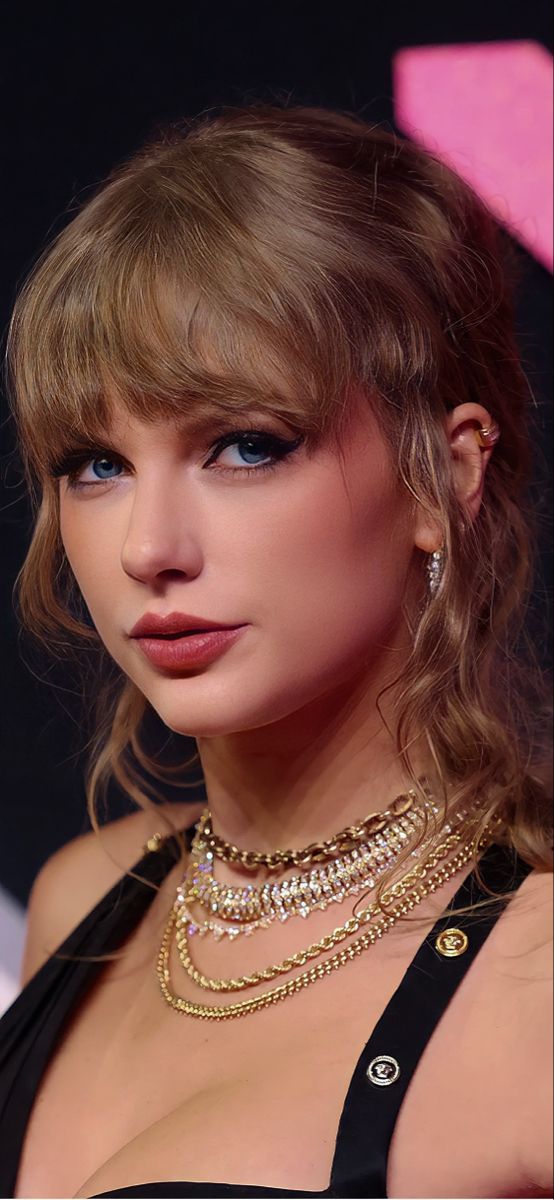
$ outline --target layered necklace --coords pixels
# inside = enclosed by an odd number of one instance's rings
[[[208,813],[201,819],[191,849],[191,862],[177,895],[181,905],[178,926],[186,923],[186,936],[212,934],[218,940],[227,935],[231,941],[241,934],[250,935],[257,929],[266,928],[276,919],[282,922],[295,915],[306,918],[314,911],[342,901],[345,897],[373,887],[377,880],[393,863],[414,832],[421,827],[423,818],[410,796],[410,803],[396,819],[389,818],[390,824],[341,855],[278,882],[265,881],[261,886],[232,887],[214,880],[214,841],[206,832],[206,826],[210,827]],[[194,901],[205,911],[216,915],[203,920],[194,920],[188,905]],[[316,861],[324,856],[318,849]],[[331,843],[338,845],[340,834]]]
[[[431,833],[408,857],[406,873],[383,894],[379,903],[369,903],[342,925],[304,949],[262,969],[234,978],[211,978],[196,968],[190,950],[195,937],[236,940],[298,916],[308,920],[312,913],[360,893],[371,893],[382,875],[391,870],[399,856],[433,816],[440,812],[425,779],[420,780],[424,801],[412,790],[397,797],[385,812],[372,813],[357,825],[347,827],[326,841],[314,843],[300,850],[279,850],[269,853],[239,849],[215,834],[208,808],[201,816],[192,841],[190,860],[182,880],[177,884],[177,894],[165,928],[157,964],[158,979],[164,1000],[176,1010],[201,1019],[223,1020],[248,1014],[289,997],[351,961],[392,927],[396,921],[468,863],[476,847],[463,844],[448,864],[443,862],[463,841],[462,829],[467,822],[468,810],[455,812],[442,827],[440,845]],[[215,994],[240,992],[283,976],[334,949],[367,925],[368,929],[345,947],[294,978],[252,998],[225,1005],[208,1005],[191,1001],[173,993],[169,968],[170,941],[175,938],[180,963],[187,977],[204,990]],[[263,870],[272,877],[257,885],[233,886],[215,879],[215,860],[238,865],[247,870]],[[484,848],[491,839],[492,829],[488,825],[477,849]],[[275,875],[297,867],[293,875],[277,880]],[[433,875],[432,868],[443,863]]]

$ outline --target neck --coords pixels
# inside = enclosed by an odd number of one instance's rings
[[[413,787],[413,780],[397,754],[394,742],[367,691],[367,678],[358,695],[342,687],[286,718],[256,730],[197,739],[214,831],[239,847],[267,852],[277,849],[298,849],[313,841],[324,839],[375,812],[384,811],[395,797]],[[416,774],[434,778],[427,768],[421,745],[410,747],[410,757]]]

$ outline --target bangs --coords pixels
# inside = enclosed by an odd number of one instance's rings
[[[217,203],[192,213],[190,204],[180,209],[157,189],[137,189],[135,179],[113,182],[84,208],[41,260],[20,294],[10,329],[8,361],[28,467],[44,481],[57,460],[77,439],[96,440],[107,433],[117,405],[143,422],[216,420],[256,406],[284,419],[314,441],[339,427],[343,412],[342,397],[351,369],[345,336],[346,361],[341,361],[337,337],[329,337],[329,313],[324,290],[301,284],[293,263],[279,265],[249,229],[218,211]]]

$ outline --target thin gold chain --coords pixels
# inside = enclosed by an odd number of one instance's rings
[[[157,974],[162,995],[168,1004],[177,1011],[204,1020],[226,1020],[244,1016],[284,1000],[356,958],[394,925],[401,915],[408,912],[449,879],[471,859],[474,852],[486,848],[491,839],[491,825],[487,825],[476,848],[471,844],[463,846],[448,864],[442,866],[434,874],[428,875],[429,859],[424,867],[420,864],[420,874],[425,876],[411,893],[404,895],[401,901],[385,914],[369,929],[348,946],[296,977],[256,997],[225,1006],[218,1006],[199,1004],[176,995],[172,992],[169,958],[172,930],[177,914],[172,906],[164,932],[157,962]],[[383,896],[381,904],[385,903],[385,895],[397,894],[407,877],[399,881]]]
[[[191,959],[188,947],[186,925],[177,930],[176,939],[180,961],[188,976],[203,989],[218,992],[236,992],[263,982],[271,981],[279,975],[287,973],[297,966],[303,966],[310,960],[339,944],[369,921],[374,913],[378,911],[379,905],[373,902],[342,925],[301,951],[286,957],[279,963],[238,978],[215,979],[205,975],[196,968]],[[453,832],[433,850],[424,863],[418,862],[398,882],[404,886],[400,895],[405,894],[407,888],[449,853],[452,848],[459,844],[461,837],[460,832]],[[387,891],[382,897],[382,903],[386,903]]]
[[[417,799],[417,793],[411,788],[407,793],[402,793],[393,800],[386,811],[370,813],[362,822],[346,828],[324,841],[312,843],[300,850],[278,850],[271,853],[243,850],[225,840],[213,832],[209,810],[204,813],[202,819],[202,831],[213,853],[223,861],[239,863],[243,868],[256,869],[262,866],[269,870],[275,870],[288,865],[294,866],[320,862],[341,852],[353,848],[369,834],[378,833],[393,820],[409,811]],[[422,779],[421,784],[426,789],[426,780]]]

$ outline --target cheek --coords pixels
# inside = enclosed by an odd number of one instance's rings
[[[263,598],[268,607],[268,620],[286,640],[288,650],[300,655],[304,664],[309,656],[334,660],[358,654],[387,635],[399,619],[411,554],[408,516],[401,507],[401,499],[391,486],[370,488],[365,484],[355,492],[352,488],[348,495],[342,486],[314,489],[301,506],[295,505],[286,524],[269,530],[267,551],[272,568],[269,574],[271,594]]]
[[[119,559],[118,549],[110,537],[110,531],[106,523],[96,524],[91,521],[80,521],[78,515],[62,503],[60,507],[60,533],[66,556],[95,624],[105,626],[105,632],[109,634],[109,621],[103,620],[103,615],[113,611],[114,575]],[[104,638],[104,629],[100,635]]]

